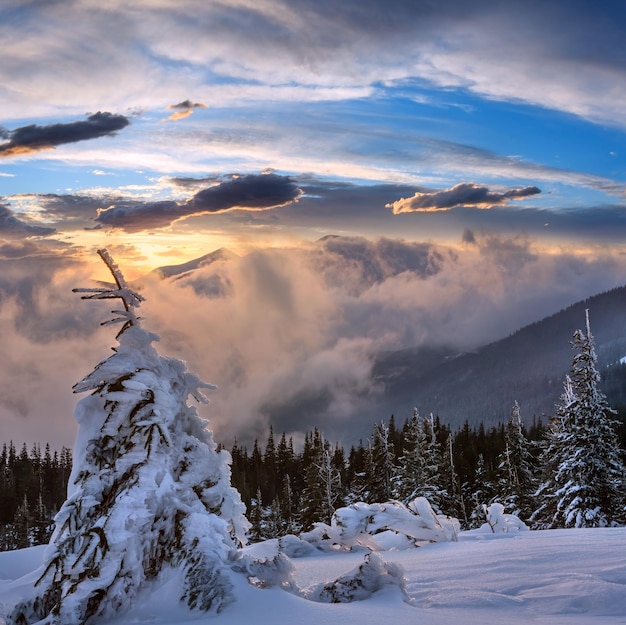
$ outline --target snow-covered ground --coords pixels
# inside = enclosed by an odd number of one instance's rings
[[[574,529],[495,534],[462,533],[459,542],[444,542],[406,550],[392,549],[380,552],[385,561],[399,563],[404,569],[410,602],[405,601],[398,587],[389,586],[363,601],[346,604],[326,604],[309,601],[278,588],[260,589],[250,586],[243,575],[233,574],[238,600],[215,617],[190,611],[176,602],[177,588],[162,588],[158,593],[142,597],[129,612],[113,620],[101,621],[103,625],[153,624],[158,625],[185,625],[195,623],[218,625],[268,624],[277,625],[381,625],[387,623],[426,623],[430,625],[484,625],[492,622],[501,625],[591,625],[626,624],[626,528],[609,529]],[[21,577],[41,564],[45,548],[38,547],[19,551],[0,553],[0,616],[35,578]],[[293,559],[298,587],[302,589],[337,578],[363,561],[364,551],[346,553],[315,553],[306,557]]]

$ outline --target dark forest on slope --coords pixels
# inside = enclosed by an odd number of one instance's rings
[[[571,342],[573,333],[584,324],[585,309],[589,309],[600,373],[602,378],[601,388],[614,408],[620,410],[626,405],[626,365],[619,360],[626,356],[626,287],[620,287],[577,303],[551,316],[521,329],[512,335],[470,353],[458,354],[444,347],[421,348],[383,354],[378,359],[375,369],[376,379],[385,384],[384,402],[388,413],[405,414],[407,406],[417,406],[421,412],[434,411],[455,430],[467,420],[472,424],[495,425],[505,419],[514,400],[520,403],[527,426],[534,417],[546,419],[544,415],[551,415],[562,391],[562,384],[571,364],[572,352],[566,348]]]
[[[316,489],[322,485],[320,460],[327,454],[329,464],[327,477],[333,480],[333,508],[357,501],[373,502],[396,497],[400,460],[406,452],[408,420],[399,426],[392,415],[388,420],[375,423],[372,433],[348,449],[328,441],[318,429],[307,433],[304,448],[296,453],[292,441],[283,433],[275,438],[272,428],[264,442],[255,441],[251,450],[236,444],[230,448],[232,459],[232,484],[241,494],[253,526],[250,537],[252,541],[307,529],[316,521],[329,522],[330,511]],[[37,444],[29,452],[24,444],[16,454],[14,444],[4,445],[0,460],[0,551],[48,542],[53,526],[53,518],[64,500],[72,462],[70,450],[64,448],[60,455],[46,447],[43,456]],[[454,432],[435,417],[433,423],[439,457],[436,472],[442,513],[457,516],[466,529],[483,521],[476,515],[475,502],[486,503],[498,497],[498,483],[502,473],[500,466],[505,449],[506,425],[472,427],[468,422]],[[546,425],[539,420],[525,430],[534,459],[538,457]],[[387,470],[391,471],[389,484],[381,486],[380,477]],[[621,447],[626,450],[626,428],[622,425],[620,432]],[[456,487],[450,483],[449,466],[454,466]],[[386,437],[386,452],[381,454],[380,434]],[[457,488],[456,501],[445,491]],[[452,444],[452,464],[447,454],[450,440]],[[619,415],[622,423],[626,422],[626,415]]]

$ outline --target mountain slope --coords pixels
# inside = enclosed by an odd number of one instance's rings
[[[172,278],[176,280],[184,276],[201,268],[207,267],[220,261],[227,261],[238,257],[237,255],[225,248],[220,248],[199,258],[177,265],[165,266],[154,269],[151,273],[163,279]]]
[[[626,403],[626,366],[618,362],[626,353],[626,287],[621,287],[577,303],[547,318],[523,328],[507,338],[490,344],[474,352],[453,357],[450,350],[412,350],[383,354],[378,358],[375,368],[376,378],[385,385],[385,396],[392,411],[406,413],[409,406],[415,405],[423,413],[433,412],[440,415],[442,421],[458,428],[467,418],[472,425],[482,421],[487,425],[506,420],[514,401],[519,401],[527,421],[534,415],[551,414],[562,392],[564,376],[569,372],[573,354],[570,345],[574,330],[584,327],[584,310],[588,308],[603,380],[602,388],[614,406]]]

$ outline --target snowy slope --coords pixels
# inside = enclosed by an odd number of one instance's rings
[[[250,623],[258,625],[325,625],[383,625],[387,623],[426,623],[430,625],[534,625],[603,625],[626,624],[626,528],[611,529],[555,530],[493,535],[464,532],[459,542],[446,542],[408,550],[389,550],[382,553],[385,560],[404,566],[410,603],[405,602],[397,586],[384,589],[365,601],[348,604],[329,604],[313,603],[277,588],[259,589],[250,586],[242,575],[234,575],[238,601],[216,617],[190,612],[176,602],[178,588],[165,588],[150,596],[144,596],[130,612],[114,620],[102,621],[103,625],[127,625],[133,623],[148,623],[156,625],[185,625],[195,623],[211,625],[240,625]],[[33,548],[16,552],[0,553],[0,616],[16,598],[25,584],[33,584],[33,577],[15,579],[40,565],[44,548]],[[321,553],[293,560],[298,586],[302,588],[333,579],[362,562],[364,551],[338,554]]]

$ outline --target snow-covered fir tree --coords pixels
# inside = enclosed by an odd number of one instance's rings
[[[316,428],[311,436],[305,439],[305,454],[307,458],[305,465],[305,484],[301,496],[299,522],[303,529],[307,530],[311,528],[315,522],[321,521],[328,523],[336,508],[344,503],[341,493],[341,482],[339,473],[332,463],[330,444]]]
[[[352,447],[348,459],[350,489],[346,497],[346,503],[350,504],[361,501],[364,502],[372,502],[370,487],[370,477],[373,471],[372,466],[372,462],[371,443],[364,447],[361,441],[358,448]]]
[[[515,400],[505,431],[505,448],[499,458],[498,469],[497,501],[503,504],[507,513],[518,516],[524,521],[528,520],[534,510],[534,495],[537,486],[533,468],[533,458],[530,448],[530,444],[525,435],[520,415],[520,406]]]
[[[470,512],[469,510],[468,528],[475,529],[481,527],[485,522],[486,518],[485,513],[485,506],[491,502],[494,496],[494,486],[489,478],[487,469],[485,465],[484,455],[480,453],[477,460],[473,484],[472,486],[465,489],[468,496]]]
[[[398,467],[397,476],[394,482],[393,497],[406,505],[410,501],[421,495],[425,482],[425,457],[426,437],[417,408],[414,408],[411,418],[407,421],[404,431],[404,443],[402,456],[398,460]]]
[[[116,284],[105,284],[95,289],[77,289],[85,299],[119,299],[123,306],[108,323],[122,323],[115,352],[74,387],[75,393],[92,392],[77,403],[75,414],[79,428],[67,498],[57,516],[44,568],[29,597],[15,607],[8,623],[26,625],[40,622],[49,625],[87,625],[127,609],[142,588],[176,579],[180,586],[181,598],[191,608],[218,612],[234,599],[229,574],[229,560],[245,537],[249,525],[238,492],[230,486],[229,453],[217,450],[210,431],[187,401],[190,395],[198,401],[207,401],[200,389],[213,387],[187,372],[183,361],[160,356],[152,344],[159,337],[143,329],[135,311],[144,298],[129,288],[119,270],[105,249],[98,253],[111,271]]]
[[[441,500],[441,504],[444,514],[462,520],[467,526],[467,521],[464,502],[461,490],[460,481],[454,464],[453,445],[452,433],[449,433],[444,448],[442,455],[442,463],[440,471],[444,491]]]
[[[540,504],[532,519],[535,524],[541,527],[603,527],[624,522],[624,511],[626,475],[615,430],[616,421],[603,393],[598,388],[600,377],[597,368],[597,358],[587,310],[586,315],[586,331],[577,330],[574,335],[573,346],[575,350],[570,376],[566,379],[564,393],[556,414],[549,427],[546,446],[542,454],[545,478],[537,493]]]
[[[556,407],[555,414],[550,420],[541,447],[539,462],[541,473],[541,481],[535,494],[536,508],[530,518],[533,527],[540,529],[559,527],[557,523],[557,510],[559,485],[556,478],[560,466],[566,463],[569,454],[568,445],[569,432],[572,428],[570,421],[574,415],[571,409],[576,400],[571,377],[567,375],[564,382],[564,390],[560,397],[560,402]]]
[[[424,483],[421,491],[418,495],[425,497],[431,505],[436,514],[441,514],[446,504],[447,491],[444,482],[444,476],[447,470],[447,466],[444,467],[442,472],[442,465],[444,465],[443,454],[437,435],[434,418],[432,412],[428,417],[423,420],[423,425],[425,441],[424,456]]]
[[[392,442],[389,436],[389,427],[383,422],[375,424],[373,429],[371,450],[372,458],[372,472],[370,478],[370,497],[373,502],[384,502],[390,500],[393,495],[393,485],[395,474],[395,455]]]

